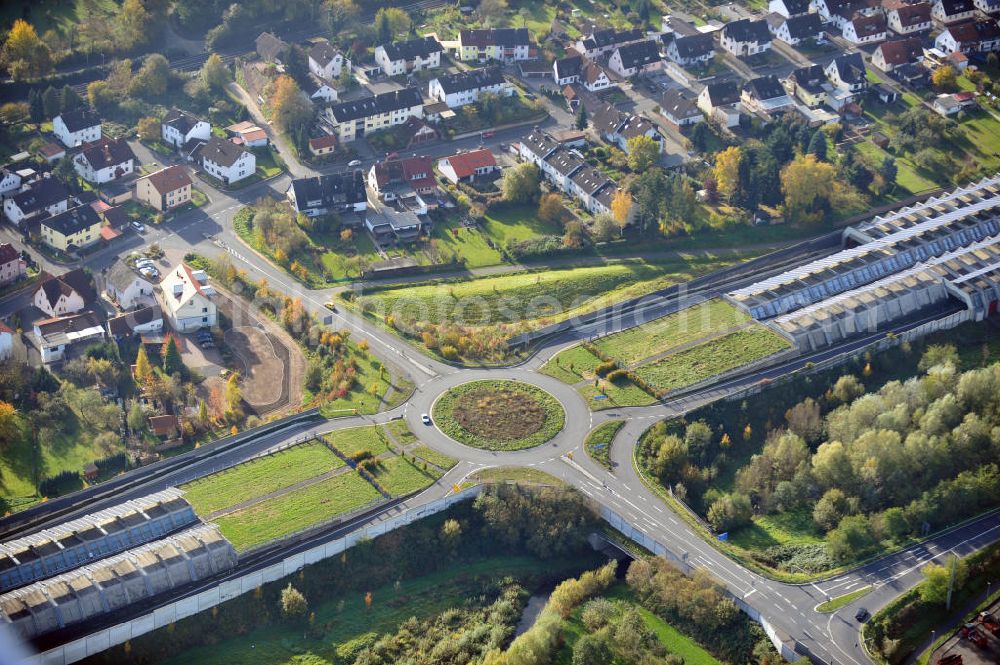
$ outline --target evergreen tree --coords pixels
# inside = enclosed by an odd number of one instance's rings
[[[29,93],[29,115],[32,122],[37,124],[42,122],[45,118],[44,108],[41,96],[33,87]]]
[[[821,130],[817,130],[813,134],[809,142],[807,153],[815,156],[819,161],[827,161],[827,140],[825,135]]]
[[[389,44],[392,40],[393,35],[387,13],[383,12],[380,16],[379,22],[377,28],[377,32],[378,42],[381,44]]]
[[[890,187],[895,184],[898,173],[898,168],[895,161],[892,157],[886,157],[879,168],[879,173],[885,182],[887,187]]]
[[[177,345],[175,337],[171,335],[166,345],[163,361],[163,370],[167,375],[172,376],[176,373],[182,373],[184,366]]]
[[[83,101],[80,96],[70,85],[66,84],[63,88],[61,94],[61,109],[63,112],[68,111],[75,110],[83,106]]]
[[[198,419],[200,424],[204,426],[208,423],[209,417],[207,405],[204,399],[199,400]]]
[[[692,131],[690,139],[695,150],[699,152],[706,152],[712,137],[712,131],[707,122],[698,122]]]
[[[44,113],[47,119],[51,119],[59,115],[62,103],[61,96],[57,90],[50,85],[42,94],[42,101]]]
[[[578,107],[578,109],[575,120],[575,125],[577,129],[582,130],[586,129],[588,125],[588,120],[586,111],[584,105],[581,103]]]

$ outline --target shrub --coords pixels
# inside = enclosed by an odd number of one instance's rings
[[[604,361],[596,366],[595,371],[596,375],[600,377],[607,377],[609,374],[618,369],[617,364],[613,361]]]

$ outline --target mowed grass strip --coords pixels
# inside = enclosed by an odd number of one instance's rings
[[[742,324],[749,320],[749,316],[725,301],[715,299],[697,306],[691,307],[630,329],[595,340],[593,345],[604,354],[613,358],[625,367],[638,361]]]
[[[442,474],[429,466],[426,472],[416,466],[407,459],[399,456],[394,456],[380,462],[374,474],[376,481],[390,494],[395,497],[409,494],[428,487]]]
[[[571,385],[575,384],[581,381],[593,378],[596,368],[602,361],[582,346],[577,345],[560,352],[546,362],[539,371]]]
[[[318,441],[310,441],[268,456],[248,461],[233,467],[181,486],[187,500],[199,515],[205,515],[281,489],[310,478],[317,476],[344,465],[343,461]]]
[[[374,456],[389,452],[389,447],[380,432],[378,426],[363,426],[337,430],[326,434],[323,437],[332,445],[344,454],[350,456],[358,451],[366,450]]]
[[[219,527],[223,535],[240,551],[283,537],[374,502],[382,497],[373,485],[354,472],[350,471],[264,501],[219,517],[213,520]]]
[[[788,348],[790,344],[785,338],[765,327],[759,325],[733,332],[710,341],[665,357],[653,363],[639,367],[634,370],[639,377],[658,390],[666,392],[678,389],[774,354]]]
[[[457,460],[425,445],[422,445],[412,449],[411,454],[430,463],[435,465],[440,468],[447,470],[453,467],[457,464]]]

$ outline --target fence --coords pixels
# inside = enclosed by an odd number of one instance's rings
[[[409,510],[381,522],[363,527],[345,536],[289,556],[279,562],[236,578],[224,581],[212,588],[161,606],[146,614],[101,630],[37,655],[26,661],[26,665],[64,665],[75,662],[223,603],[246,593],[252,592],[261,585],[279,580],[297,572],[305,566],[340,554],[363,540],[372,539],[446,509],[457,503],[471,499],[480,493],[482,486],[478,485]]]
[[[688,563],[688,555],[687,551],[675,552],[642,531],[634,527],[621,516],[606,506],[600,505],[601,517],[624,536],[657,555],[666,559],[688,576],[694,572],[694,567]],[[742,599],[726,591],[738,607],[752,619],[760,623],[776,648],[786,660],[793,662],[799,660],[800,656],[795,650],[796,642],[781,630],[773,626],[757,610]]]

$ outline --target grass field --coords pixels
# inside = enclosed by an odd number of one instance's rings
[[[463,263],[465,267],[470,269],[497,265],[502,263],[502,257],[496,249],[489,247],[483,234],[479,229],[463,227],[458,219],[451,219],[435,224],[431,236],[431,244],[442,252],[455,254]]]
[[[482,224],[484,231],[498,243],[504,246],[507,242],[528,240],[543,235],[562,235],[562,229],[558,223],[550,223],[540,220],[537,215],[537,210],[535,206],[526,205],[510,206],[506,205],[493,208],[486,212]]]
[[[269,456],[246,462],[182,486],[186,498],[199,515],[204,515],[275,491],[342,466],[343,462],[321,443],[314,441],[293,447]]]
[[[646,406],[654,403],[657,399],[630,381],[626,381],[619,384],[600,379],[597,387],[590,383],[579,387],[578,392],[586,399],[590,409],[595,411],[625,406]]]
[[[634,370],[637,375],[656,389],[665,392],[673,391],[784,350],[789,347],[789,342],[783,337],[763,326],[756,326],[734,332],[668,356],[650,364],[641,366]]]
[[[398,386],[403,385],[400,379],[380,370],[382,362],[375,354],[359,350],[355,342],[350,340],[348,358],[354,360],[358,370],[355,385],[345,397],[323,401],[320,405],[322,415],[328,418],[349,415],[355,412],[363,414],[371,414],[379,411],[382,398],[388,390],[391,381]],[[378,387],[378,396],[373,396],[368,390],[375,383]],[[304,394],[304,402],[309,403],[312,397]]]
[[[241,551],[296,532],[379,500],[381,496],[374,486],[352,470],[219,517],[213,520],[237,550]]]
[[[336,430],[324,435],[325,440],[347,456],[352,455],[355,451],[368,450],[374,457],[390,451],[390,449],[377,426],[365,426]]]
[[[565,413],[558,401],[546,391],[526,383],[506,380],[483,380],[470,382],[452,388],[436,401],[433,408],[434,420],[439,429],[456,441],[478,448],[501,451],[519,450],[540,445],[550,440],[562,430],[565,420]]]
[[[421,445],[413,449],[411,453],[419,458],[437,466],[442,469],[447,470],[453,467],[457,464],[457,460],[451,457],[437,451],[425,445]]]
[[[826,613],[833,612],[851,603],[855,600],[866,595],[874,589],[869,585],[843,595],[831,599],[825,602],[820,604],[816,607],[816,611]]]
[[[380,462],[374,474],[376,481],[388,492],[394,497],[406,495],[424,488],[432,484],[442,474],[431,467],[425,472],[403,457],[393,456]]]
[[[546,472],[537,469],[524,467],[489,467],[476,472],[468,479],[473,482],[494,483],[519,483],[537,485],[555,486],[559,487],[566,486],[565,482]]]
[[[625,423],[620,420],[615,420],[603,423],[589,433],[585,441],[585,450],[593,459],[606,468],[611,469],[610,456],[611,446],[615,436]]]
[[[627,366],[658,353],[662,353],[712,334],[737,326],[749,320],[748,315],[722,300],[714,300],[689,308],[636,327],[595,340],[594,346],[603,353],[613,358],[623,366]]]
[[[400,419],[391,421],[383,426],[393,437],[400,446],[406,446],[412,443],[416,443],[418,440],[416,436],[410,429],[405,420]]]
[[[755,516],[752,524],[730,533],[729,540],[732,544],[751,551],[762,551],[775,545],[807,545],[820,544],[825,542],[822,532],[818,530],[809,511],[793,511],[785,513]]]
[[[29,2],[23,0],[18,2],[6,2],[0,5],[0,25],[5,31],[10,28],[15,19],[23,18],[34,26],[39,37],[48,29],[55,29],[66,35],[74,31],[79,23],[95,11],[109,16],[116,12],[120,3],[113,0],[71,0],[67,2],[60,0],[33,0]]]
[[[541,367],[539,371],[571,385],[575,384],[581,381],[593,378],[596,367],[601,361],[584,347],[577,345],[558,353]]]

